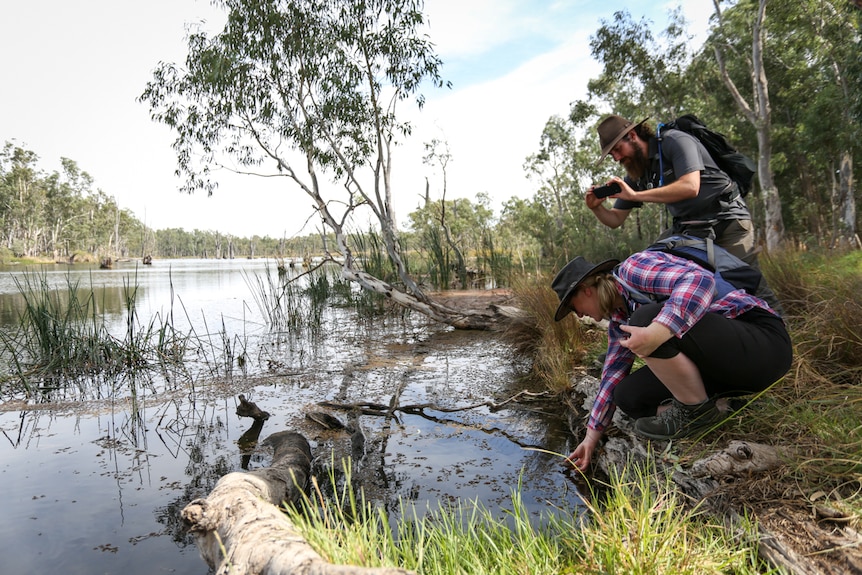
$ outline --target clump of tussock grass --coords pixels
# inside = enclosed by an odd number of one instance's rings
[[[734,535],[721,521],[717,522],[697,504],[693,505],[677,490],[671,475],[672,471],[658,472],[649,457],[643,464],[628,463],[622,470],[611,469],[608,483],[602,489],[597,503],[586,502],[590,510],[589,521],[582,529],[572,531],[579,557],[578,564],[590,567],[581,572],[598,573],[760,573],[762,566],[756,552],[756,527],[742,521]]]
[[[549,287],[550,281],[541,276],[537,278],[515,281],[513,285],[514,297],[523,313],[522,317],[507,327],[504,336],[519,354],[532,358],[532,375],[545,384],[550,391],[559,392],[569,388],[574,367],[585,362],[590,350],[598,346],[600,342],[606,341],[606,335],[587,328],[583,323],[571,318],[558,322],[554,321],[554,315],[559,303],[558,297]]]
[[[785,308],[785,318],[794,342],[797,374],[805,378],[818,374],[838,383],[859,383],[862,372],[862,272],[862,255],[857,252],[841,255],[787,250],[762,259],[763,272]]]
[[[805,252],[788,250],[761,260],[764,273],[785,308],[786,320],[794,346],[794,361],[790,373],[770,390],[753,433],[763,434],[767,441],[793,447],[795,453],[786,470],[789,480],[805,493],[821,490],[834,494],[835,501],[847,501],[858,509],[862,509],[862,415],[862,276],[862,256],[859,252],[837,253]]]

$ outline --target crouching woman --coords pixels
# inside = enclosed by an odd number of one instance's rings
[[[673,439],[688,436],[719,423],[725,417],[716,404],[727,405],[725,398],[761,392],[784,375],[791,368],[792,344],[782,319],[766,302],[739,289],[718,296],[714,274],[692,261],[665,252],[645,251],[634,254],[621,263],[611,259],[595,265],[578,256],[559,272],[551,285],[561,300],[554,319],[559,321],[571,312],[597,320],[609,319],[608,346],[598,392],[591,411],[585,437],[567,459],[583,472],[591,462],[593,453],[617,406],[635,421],[635,432],[651,439]],[[646,367],[631,371],[636,356],[642,358]]]

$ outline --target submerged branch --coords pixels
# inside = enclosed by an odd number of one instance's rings
[[[531,400],[538,399],[543,399],[553,395],[551,391],[537,392],[531,392],[523,390],[501,402],[485,401],[466,406],[450,408],[441,406],[431,403],[389,406],[383,404],[367,402],[358,402],[347,404],[327,401],[317,403],[324,407],[348,411],[357,411],[364,415],[372,415],[389,416],[395,411],[413,414],[424,414],[425,409],[446,413],[450,413],[473,410],[482,407],[487,407],[493,412],[502,408],[509,403],[522,401],[523,397]]]

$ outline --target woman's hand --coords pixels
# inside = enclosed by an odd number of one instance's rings
[[[620,340],[620,345],[630,350],[641,358],[648,357],[662,344],[671,338],[673,334],[668,328],[660,324],[654,322],[646,327],[641,327],[625,325],[620,325],[621,329],[629,334],[629,338]]]
[[[590,464],[592,459],[592,455],[603,433],[589,428],[584,439],[571,454],[567,457],[566,461],[578,469],[582,472],[586,471]]]

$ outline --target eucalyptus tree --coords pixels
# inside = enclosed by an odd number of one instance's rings
[[[761,171],[768,165],[772,186],[779,191],[778,201],[764,194],[749,200],[753,207],[765,206],[765,221],[780,207],[781,226],[787,234],[803,239],[839,238],[844,243],[855,237],[855,200],[853,192],[852,157],[858,150],[860,122],[853,114],[853,105],[861,86],[862,76],[851,67],[859,51],[859,20],[852,16],[859,11],[840,1],[818,0],[770,4],[767,21],[758,1],[747,0],[735,3],[722,11],[720,27],[716,27],[701,58],[695,62],[689,76],[696,81],[700,91],[711,96],[711,108],[717,112],[738,107],[741,91],[726,90],[728,79],[737,86],[757,85],[751,52],[753,23],[761,16],[768,27],[762,49],[762,75],[768,79],[768,97],[752,98],[752,111],[757,112],[760,101],[766,101],[770,110],[768,144],[764,146],[758,132],[764,125],[751,122],[752,114],[745,115],[748,126],[726,122],[722,125],[736,135],[752,137],[732,138],[744,148],[748,140],[757,140],[757,147],[743,150],[759,158]],[[723,67],[719,69],[713,47],[717,45]],[[716,81],[716,70],[723,79],[721,84]],[[764,229],[775,228],[764,221]]]
[[[527,157],[524,167],[530,181],[537,186],[531,201],[512,200],[504,206],[504,219],[522,232],[529,234],[539,242],[543,258],[554,268],[564,264],[576,253],[580,253],[585,240],[599,231],[600,224],[585,207],[584,194],[587,188],[606,174],[609,163],[597,168],[595,149],[581,138],[588,130],[577,118],[576,108],[582,103],[575,103],[569,117],[552,116],[547,122],[540,137],[538,151]],[[590,108],[593,115],[595,110]]]
[[[440,62],[429,39],[420,33],[424,23],[421,0],[216,0],[228,14],[224,29],[211,37],[202,30],[189,35],[185,67],[161,62],[140,98],[150,106],[153,118],[175,130],[179,172],[186,177],[185,191],[214,190],[211,169],[228,159],[245,173],[284,178],[286,192],[308,195],[324,227],[334,232],[345,279],[435,319],[460,327],[485,327],[488,321],[466,316],[429,298],[409,273],[400,252],[392,200],[393,148],[410,134],[411,127],[395,114],[399,105],[410,100],[421,106],[424,100],[419,91],[423,86],[441,87]],[[391,285],[363,271],[353,253],[347,228],[361,209],[369,209],[378,222],[389,259],[397,271],[401,286]]]
[[[86,171],[81,170],[75,161],[68,158],[61,158],[62,173],[55,172],[46,178],[46,203],[43,215],[46,231],[43,251],[50,253],[56,258],[61,255],[68,257],[73,249],[78,248],[77,239],[81,221],[88,211],[85,198],[91,193],[94,180]]]
[[[758,143],[757,172],[765,210],[765,236],[767,249],[779,249],[784,240],[784,226],[781,199],[774,181],[772,166],[772,109],[769,92],[769,84],[764,61],[766,26],[767,0],[757,0],[754,12],[738,10],[733,15],[746,19],[750,26],[750,56],[744,60],[748,63],[748,74],[744,81],[751,86],[751,93],[748,97],[740,90],[728,71],[727,56],[728,45],[735,45],[739,38],[740,26],[727,26],[721,7],[721,0],[713,0],[716,22],[710,44],[713,50],[722,80],[738,109],[755,128]]]
[[[791,164],[808,168],[805,176],[797,179],[806,190],[814,189],[805,193],[806,205],[824,205],[831,209],[826,213],[831,244],[858,245],[853,158],[860,150],[859,140],[862,135],[862,120],[853,113],[854,102],[862,88],[862,70],[855,66],[862,46],[860,39],[860,10],[846,2],[829,0],[806,0],[776,7],[773,12],[781,27],[774,36],[774,42],[780,45],[781,62],[774,67],[779,73],[792,74],[792,81],[783,82],[781,95],[786,103],[792,103],[798,111],[798,120],[792,130],[796,153]],[[808,34],[798,34],[799,22],[804,22]],[[792,62],[787,55],[796,56]]]
[[[652,115],[657,121],[669,121],[682,113],[696,111],[700,99],[698,94],[692,92],[686,72],[696,53],[691,35],[687,33],[687,24],[679,8],[669,12],[668,25],[658,33],[654,32],[655,23],[643,17],[636,21],[627,9],[615,12],[611,21],[604,21],[590,40],[591,53],[603,66],[601,74],[588,82],[589,99],[607,102],[614,112],[633,119]]]
[[[547,122],[541,134],[538,152],[529,156],[525,161],[524,168],[530,180],[539,184],[539,193],[547,193],[550,197],[551,210],[550,214],[558,230],[564,230],[564,216],[572,210],[573,191],[580,188],[580,184],[577,180],[578,171],[577,167],[575,143],[576,136],[571,129],[567,120],[559,116],[552,116]]]
[[[462,289],[467,287],[467,268],[461,242],[456,241],[452,233],[451,227],[447,219],[447,204],[446,197],[448,189],[448,165],[453,159],[447,142],[435,138],[430,142],[425,143],[425,155],[422,163],[439,169],[442,182],[442,194],[439,203],[432,203],[430,196],[430,183],[426,177],[425,208],[434,210],[433,222],[444,232],[447,248],[444,252],[448,255],[450,250],[454,253],[456,260],[456,271],[459,277]],[[428,232],[434,232],[431,237],[439,237],[436,227],[425,230]],[[442,255],[444,251],[439,241],[438,245],[437,254]],[[448,258],[442,258],[441,263],[448,265]],[[451,207],[456,209],[456,204]],[[448,276],[448,272],[442,275]]]
[[[2,198],[3,232],[6,247],[19,255],[34,255],[35,251],[34,241],[38,239],[39,219],[43,202],[39,198],[44,196],[43,182],[45,174],[37,167],[38,155],[34,152],[7,142],[0,157],[0,179],[2,179],[2,188],[0,194]]]

